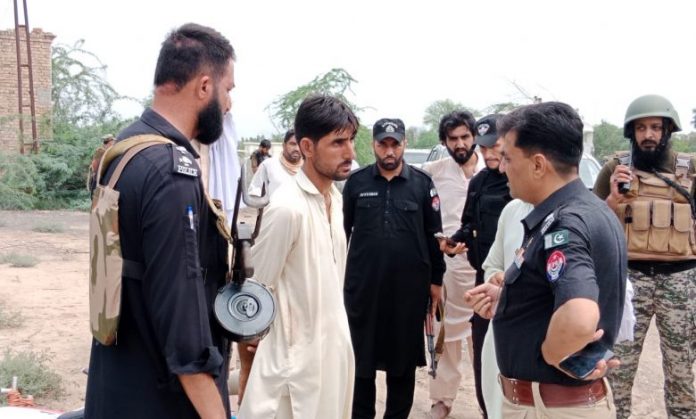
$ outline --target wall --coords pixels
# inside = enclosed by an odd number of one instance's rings
[[[15,34],[15,29],[0,30],[0,152],[15,153],[20,151],[18,97],[17,80],[17,60]],[[51,46],[55,36],[38,28],[31,30],[31,45],[37,126],[39,139],[51,139],[52,133],[50,118],[52,109],[51,94],[52,79],[51,58]],[[23,102],[29,106],[29,89],[28,68],[22,68]],[[21,63],[27,63],[26,50],[25,31],[20,29],[20,45]],[[24,125],[25,143],[31,143],[31,123],[28,119]],[[31,109],[27,106],[24,110],[24,115],[31,115]],[[25,152],[29,152],[31,146],[25,146]]]

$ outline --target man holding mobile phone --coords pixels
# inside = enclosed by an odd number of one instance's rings
[[[570,106],[555,101],[521,107],[500,119],[497,129],[503,140],[503,169],[508,176],[511,195],[534,205],[534,210],[523,220],[524,236],[522,247],[517,250],[514,262],[506,272],[503,285],[485,283],[466,293],[465,297],[481,317],[493,318],[495,345],[500,371],[500,383],[504,396],[502,417],[553,418],[615,418],[615,410],[608,382],[603,378],[609,368],[617,366],[619,361],[603,359],[614,344],[621,320],[624,302],[627,258],[622,229],[610,209],[587,189],[579,178],[578,169],[583,147],[582,120]]]

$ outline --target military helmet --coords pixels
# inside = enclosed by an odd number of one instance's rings
[[[661,117],[671,119],[674,126],[672,132],[677,132],[681,130],[680,120],[678,114],[669,100],[659,95],[644,95],[631,102],[627,109],[624,122],[624,131],[627,138],[629,138],[629,124],[638,119],[648,117]]]

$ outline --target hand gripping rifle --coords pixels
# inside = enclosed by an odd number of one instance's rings
[[[430,369],[428,373],[434,380],[437,375],[437,368],[440,357],[443,352],[445,324],[444,323],[444,311],[442,305],[438,304],[436,311],[437,316],[441,322],[440,329],[436,340],[435,341],[434,328],[434,322],[436,320],[432,314],[432,299],[429,304],[424,326],[427,340],[428,351],[430,355]]]

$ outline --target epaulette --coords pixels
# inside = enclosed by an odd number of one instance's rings
[[[173,172],[175,173],[193,177],[199,177],[199,169],[194,158],[184,146],[172,146],[172,154]]]

